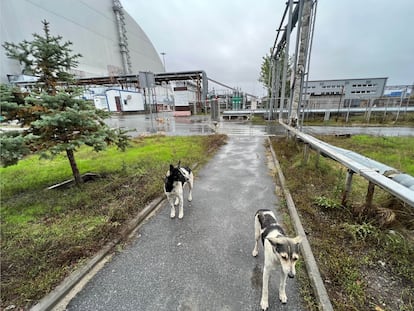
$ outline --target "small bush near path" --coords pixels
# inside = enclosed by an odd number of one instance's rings
[[[365,208],[364,203],[368,182],[355,174],[353,180],[351,195],[346,206],[340,205],[342,192],[344,188],[346,170],[337,163],[326,158],[318,157],[312,152],[308,162],[303,162],[303,145],[293,139],[273,138],[272,144],[279,161],[319,267],[329,295],[335,310],[349,310],[406,311],[414,309],[414,212],[413,208],[393,198],[379,188],[375,187],[374,206],[370,209]],[[414,138],[395,137],[391,138],[362,136],[356,136],[349,139],[330,137],[322,138],[329,143],[356,151],[404,172],[412,174],[414,142]],[[309,285],[304,282],[302,291],[309,310],[319,310],[315,305]],[[299,279],[306,280],[302,274],[304,269],[299,269]]]
[[[57,157],[52,161],[39,160],[39,156],[32,156],[20,161],[18,165],[0,169],[1,183],[1,308],[14,305],[16,309],[27,309],[48,293],[70,273],[87,259],[92,256],[108,242],[118,237],[125,223],[132,218],[153,199],[163,194],[162,182],[170,163],[176,164],[180,159],[182,164],[191,166],[205,163],[214,152],[226,142],[226,136],[221,135],[174,137],[155,136],[135,139],[125,153],[112,148],[98,154],[85,148],[80,150],[77,155],[80,172],[96,172],[102,177],[92,182],[88,182],[79,187],[71,187],[46,191],[47,187],[71,178],[71,172],[65,157]]]

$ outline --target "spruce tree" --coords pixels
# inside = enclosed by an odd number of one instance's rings
[[[5,166],[14,165],[25,155],[29,153],[29,150],[25,143],[25,139],[18,130],[12,130],[1,133],[0,140],[0,161]],[[0,96],[1,118],[2,122],[12,121],[18,118],[18,112],[20,107],[19,103],[24,103],[24,100],[18,99],[16,91],[13,87],[5,84],[0,84]]]
[[[75,152],[83,145],[91,146],[95,151],[101,151],[109,144],[115,144],[123,150],[128,145],[128,139],[124,132],[112,130],[104,123],[104,119],[109,117],[109,113],[96,109],[93,103],[80,98],[80,90],[74,87],[74,77],[69,71],[77,67],[80,54],[73,54],[70,41],[62,42],[62,36],[51,36],[48,21],[42,21],[44,35],[33,34],[33,40],[16,44],[7,42],[3,44],[8,57],[19,61],[24,67],[24,73],[33,75],[38,78],[35,90],[28,96],[24,98],[24,104],[18,105],[17,109],[10,109],[16,119],[27,128],[22,134],[24,143],[33,151],[40,152],[45,158],[65,152],[70,164],[75,182],[79,185],[82,181],[75,158]],[[2,158],[2,164],[6,165],[15,163]]]

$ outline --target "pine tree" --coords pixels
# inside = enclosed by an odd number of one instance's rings
[[[29,153],[29,150],[24,142],[24,138],[19,131],[13,130],[15,131],[8,131],[0,135],[0,157],[1,163],[5,166],[14,165],[25,155]],[[17,119],[18,112],[20,107],[19,103],[24,103],[24,100],[18,98],[16,94],[16,90],[12,87],[4,84],[0,84],[0,97],[1,117],[1,121],[4,122]]]
[[[80,90],[73,87],[74,76],[69,71],[78,65],[78,59],[81,55],[72,53],[71,47],[72,43],[68,41],[62,43],[62,36],[51,36],[48,21],[42,21],[43,25],[44,35],[33,34],[33,41],[24,41],[18,44],[6,42],[2,45],[6,50],[7,56],[20,62],[24,67],[24,72],[38,77],[36,91],[25,97],[24,104],[18,106],[17,112],[12,109],[14,117],[23,125],[28,127],[22,134],[24,143],[33,151],[40,152],[45,158],[65,152],[70,164],[75,182],[79,185],[82,181],[75,158],[75,152],[83,145],[91,146],[97,152],[103,150],[108,144],[115,144],[123,150],[128,145],[128,139],[124,132],[112,130],[104,123],[104,119],[110,117],[108,113],[95,108],[94,104],[80,98]],[[2,158],[2,165],[13,163]]]

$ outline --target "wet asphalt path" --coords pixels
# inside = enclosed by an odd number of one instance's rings
[[[67,310],[176,310],[183,311],[260,310],[261,283],[263,263],[262,247],[257,258],[252,257],[251,252],[254,245],[253,218],[256,210],[262,208],[277,208],[278,202],[275,192],[275,186],[267,166],[264,143],[265,137],[232,136],[229,140],[208,164],[201,169],[195,178],[192,203],[185,201],[183,220],[169,218],[169,206],[165,205],[138,230],[136,239],[104,266],[76,297],[67,305]],[[288,304],[282,305],[278,299],[279,271],[272,273],[269,291],[269,310],[303,310],[299,302],[299,292],[296,280],[288,279],[287,288]]]

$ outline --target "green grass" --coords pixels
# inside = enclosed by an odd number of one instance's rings
[[[331,115],[329,120],[325,121],[323,113],[318,115],[316,114],[311,114],[304,119],[304,125],[317,125],[340,126],[350,126],[354,125],[363,126],[395,126],[414,127],[414,113],[412,112],[402,113],[397,117],[396,113],[389,113],[384,117],[384,112],[372,112],[369,122],[366,119],[365,114],[362,113],[358,114],[350,114],[349,117],[348,122],[346,122],[346,113],[342,113],[337,117],[335,113]]]
[[[18,308],[27,309],[50,291],[81,263],[101,249],[103,245],[119,236],[126,222],[136,215],[151,200],[163,194],[162,182],[170,163],[175,164],[180,160],[186,165],[204,164],[217,149],[225,143],[225,136],[221,135],[205,136],[171,137],[156,136],[134,140],[124,153],[112,147],[98,154],[84,147],[75,155],[81,173],[90,172],[98,173],[103,177],[92,182],[85,183],[80,187],[73,187],[57,190],[47,190],[46,187],[72,178],[69,162],[63,155],[50,160],[39,160],[39,156],[30,156],[21,161],[17,165],[0,169],[1,179],[1,272],[2,276],[1,289],[1,309],[13,304]]]
[[[339,139],[332,136],[322,136],[321,139],[327,142],[335,144],[337,146],[351,150],[359,153],[380,162],[390,166],[408,174],[414,176],[414,137],[377,137],[365,135],[355,135],[348,138],[343,138]]]
[[[289,188],[304,227],[335,310],[412,310],[414,298],[414,262],[414,246],[412,233],[414,228],[414,212],[412,208],[391,197],[388,193],[377,187],[375,189],[373,206],[369,209],[364,206],[368,182],[354,173],[351,194],[345,207],[340,205],[342,193],[345,184],[344,175],[345,169],[338,163],[311,152],[306,164],[303,160],[303,145],[294,140],[273,138],[272,143],[279,160]],[[343,138],[325,136],[321,138],[329,143],[358,152],[410,174],[414,158],[414,138],[395,137],[389,138],[362,136],[357,135],[347,139]],[[309,284],[300,276],[304,297],[309,310],[319,310],[312,301],[312,294],[309,290]],[[380,283],[383,289],[373,290],[372,283]],[[404,288],[411,290],[400,290]]]
[[[200,144],[202,140],[200,136],[192,136],[190,137],[155,137],[134,141],[131,147],[124,152],[121,152],[114,147],[109,148],[103,152],[97,153],[85,147],[76,153],[76,158],[79,169],[81,173],[89,172],[102,173],[108,173],[120,171],[123,166],[145,165],[152,161],[155,163],[164,163],[170,161],[176,162],[180,159],[193,160],[190,155],[193,153],[198,154],[202,148]],[[38,156],[34,155],[26,158],[24,161],[20,161],[18,165],[5,168],[0,168],[2,196],[7,198],[9,196],[30,189],[41,189],[59,182],[72,178],[72,174],[67,158],[62,155],[55,157],[53,161],[43,160],[39,160]],[[188,155],[189,149],[193,151]]]

